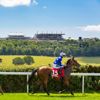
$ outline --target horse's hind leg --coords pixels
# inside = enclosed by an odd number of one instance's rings
[[[37,93],[40,88],[41,84],[41,82],[39,80],[37,81],[33,84],[37,86],[32,89],[32,94],[33,94]]]
[[[0,91],[3,96],[3,91],[0,85]]]
[[[50,95],[47,87],[47,81],[43,82],[43,88],[45,92],[49,95]]]

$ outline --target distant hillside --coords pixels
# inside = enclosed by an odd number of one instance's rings
[[[58,56],[61,51],[65,52],[67,55],[67,56],[71,55],[78,56],[100,56],[100,40],[98,39],[84,39],[78,40],[66,39],[68,40],[58,41],[41,41],[25,40],[0,40],[0,55],[29,55],[42,56],[40,55],[45,56]]]

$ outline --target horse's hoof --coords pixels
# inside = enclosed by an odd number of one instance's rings
[[[51,96],[49,95],[51,94],[47,93],[48,96]]]
[[[3,93],[0,94],[3,95]]]
[[[60,94],[63,92],[61,91],[57,92]]]
[[[36,94],[33,92],[31,92],[31,94]]]
[[[71,92],[71,95],[74,96],[74,94],[75,93]]]

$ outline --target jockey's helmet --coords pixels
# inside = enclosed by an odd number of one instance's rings
[[[62,53],[61,51],[60,56],[66,56],[66,55],[63,51]]]

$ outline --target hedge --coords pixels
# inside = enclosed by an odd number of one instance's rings
[[[21,58],[21,57],[17,57],[13,59],[13,64],[18,65],[23,65],[25,63],[24,59]]]
[[[9,75],[11,76],[6,75],[4,76],[5,75],[0,75],[0,83],[5,93],[6,92],[26,92],[26,76],[22,76],[18,75],[13,76]],[[100,87],[100,77],[96,76],[97,77],[89,76],[87,77],[85,77],[85,90],[88,91],[98,91],[99,93]],[[79,76],[72,76],[71,79],[71,87],[74,91],[81,92],[81,88],[82,80],[81,82],[82,78]],[[79,69],[81,70],[73,69],[73,72],[89,72],[89,73],[91,72],[100,73],[100,67],[93,66],[89,65],[90,66],[82,67]],[[54,92],[59,90],[60,84],[60,83],[50,78],[49,82],[48,87],[51,92],[53,91]],[[32,89],[36,87],[38,85],[34,83],[36,82],[34,80],[36,79],[33,79],[32,84],[30,86],[30,91],[31,93]],[[25,72],[33,70],[31,69],[25,69],[23,70],[17,70],[19,71],[23,71]]]
[[[24,58],[18,57],[14,58],[13,60],[13,64],[18,65],[22,65],[26,63],[28,65],[30,65],[34,63],[34,59],[30,56],[25,56]]]
[[[23,58],[26,64],[30,65],[34,63],[34,59],[30,56],[26,56]]]

